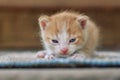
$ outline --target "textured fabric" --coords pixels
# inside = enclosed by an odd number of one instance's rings
[[[0,68],[55,68],[53,67],[58,68],[69,68],[84,67],[120,67],[120,56],[119,52],[96,52],[98,56],[104,56],[104,58],[96,58],[98,57],[92,58],[79,59],[73,60],[75,59],[61,58],[56,58],[52,60],[39,59],[35,57],[36,52],[27,51],[19,52],[15,51],[17,52],[6,52],[2,51],[1,53],[0,51],[1,56],[0,54]]]

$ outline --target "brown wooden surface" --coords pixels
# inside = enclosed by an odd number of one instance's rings
[[[40,46],[39,40],[38,29],[39,28],[37,24],[37,19],[36,14],[32,13],[31,13],[28,11],[19,11],[21,12],[13,11],[1,11],[0,14],[0,37],[1,35],[0,42],[0,48],[29,48],[34,47],[32,48]]]
[[[107,7],[118,7],[119,6],[120,8],[120,0],[0,0],[0,6],[4,6],[7,7],[5,6],[9,7],[13,6],[16,7],[14,6],[19,7],[47,7],[45,6],[49,7],[53,7],[51,6],[56,7],[79,7],[77,6],[85,7],[87,6],[91,7],[89,6],[96,7],[104,7],[102,6]]]
[[[15,80],[119,80],[120,78],[120,69],[118,68],[87,68],[71,69],[57,69],[59,68],[55,69],[55,68],[53,69],[28,69],[30,70],[26,69],[1,69],[0,74],[1,75],[0,78],[2,80],[12,80],[10,79]]]

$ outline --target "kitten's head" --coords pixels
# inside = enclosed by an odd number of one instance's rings
[[[72,54],[77,50],[81,48],[82,48],[82,45],[83,47],[85,41],[85,37],[83,36],[85,36],[84,31],[85,33],[87,23],[88,17],[84,15],[80,15],[76,13],[66,12],[61,12],[63,13],[59,13],[51,16],[41,16],[39,19],[39,23],[41,31],[41,33],[45,48],[50,49],[54,54],[58,56],[62,56],[64,57],[68,56]]]

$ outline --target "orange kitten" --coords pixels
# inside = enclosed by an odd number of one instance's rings
[[[65,11],[60,13],[59,13],[49,16],[45,15],[40,17],[39,20],[39,25],[40,25],[42,41],[43,41],[45,49],[44,51],[39,51],[37,55],[37,57],[44,57],[48,59],[51,59],[57,57],[68,57],[75,58],[88,57],[92,57],[95,49],[98,43],[99,36],[99,32],[97,27],[96,27],[95,23],[94,23],[90,20],[88,16],[73,12]]]

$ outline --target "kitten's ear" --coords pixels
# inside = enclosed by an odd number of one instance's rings
[[[39,24],[41,30],[45,30],[45,29],[48,25],[49,21],[49,17],[47,16],[41,16],[41,18],[40,16],[38,20]]]
[[[81,16],[78,16],[77,20],[79,23],[82,29],[85,29],[87,22],[89,18],[90,17],[83,15],[79,15]]]

